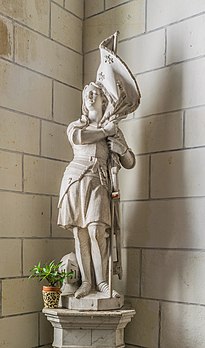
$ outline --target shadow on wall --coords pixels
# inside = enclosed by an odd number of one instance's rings
[[[164,134],[159,133],[163,130],[166,135],[164,147],[154,150],[155,154],[151,155],[151,167],[149,171],[150,199],[140,200],[137,196],[135,201],[130,201],[128,196],[123,203],[123,237],[126,256],[124,272],[123,287],[124,293],[128,296],[134,296],[140,299],[167,300],[179,302],[194,302],[192,277],[190,278],[187,255],[188,251],[172,250],[167,249],[193,248],[193,231],[191,202],[187,199],[179,198],[188,196],[187,178],[189,174],[186,170],[186,163],[181,151],[168,151],[183,148],[181,133],[181,146],[175,146],[175,141],[176,134],[170,130],[169,121],[161,127],[151,127],[156,130],[154,136],[158,139],[164,138]],[[178,69],[173,66],[169,68],[168,78],[163,85],[156,85],[155,95],[157,94],[157,99],[151,98],[149,109],[163,114],[163,111],[181,110],[183,106],[184,77],[183,64],[179,64]],[[168,304],[174,308],[170,310],[162,302],[161,343],[160,348],[175,348],[190,347],[189,342],[186,346],[187,336],[183,311],[175,311],[175,304]],[[129,334],[126,338],[127,343],[150,348],[158,347],[158,321],[148,328],[147,336],[143,336],[133,321],[129,328]],[[136,173],[137,186],[144,185],[144,173],[142,169]],[[151,135],[142,127],[146,127],[145,123],[139,121],[138,125],[142,128],[136,132],[141,133],[147,137]],[[145,148],[148,140],[141,138],[140,148]],[[146,90],[141,90],[142,98],[149,102],[149,96],[143,97]],[[161,122],[167,117],[172,118],[172,114],[161,117]],[[153,335],[155,330],[155,343],[149,340]],[[142,263],[140,266],[139,255],[142,251]],[[173,331],[177,333],[180,327],[180,335],[172,335]],[[154,116],[152,122],[160,122]],[[177,86],[177,101],[174,100],[176,95],[176,84]],[[146,329],[147,321],[145,316],[144,325]],[[188,262],[192,263],[193,254]],[[182,112],[177,116],[182,118]],[[139,292],[136,283],[140,286]],[[135,315],[140,317],[140,312]],[[174,44],[171,49],[175,50]],[[169,144],[173,144],[172,149]]]

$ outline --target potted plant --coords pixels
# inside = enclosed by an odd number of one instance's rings
[[[47,286],[43,286],[42,294],[43,294],[44,307],[49,308],[55,308],[58,306],[58,302],[60,297],[60,293],[61,293],[60,289],[65,279],[73,276],[73,272],[68,273],[64,270],[59,269],[62,265],[62,261],[57,263],[56,264],[54,260],[50,262],[51,263],[41,265],[41,261],[30,270],[31,274],[30,274],[29,278],[36,278],[40,281],[46,280],[49,284]]]

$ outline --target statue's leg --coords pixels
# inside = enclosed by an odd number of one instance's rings
[[[85,296],[88,295],[91,289],[91,257],[90,244],[90,240],[89,235],[87,229],[77,228],[79,227],[75,227],[74,226],[73,231],[75,242],[75,248],[76,256],[81,275],[82,283],[78,290],[74,293],[76,298],[80,298]]]
[[[100,282],[106,281],[106,274],[108,258],[107,245],[106,234],[105,230],[106,226],[104,224],[90,223],[88,226],[88,230],[90,238],[91,246],[91,252],[94,270],[95,274],[96,282],[97,286]]]
[[[106,225],[102,224],[92,223],[88,225],[88,230],[91,242],[91,252],[94,270],[95,273],[96,283],[99,291],[104,293],[108,295],[109,297],[109,287],[106,280],[107,265],[108,261],[107,240]],[[119,297],[119,295],[114,289],[112,295],[114,297]]]

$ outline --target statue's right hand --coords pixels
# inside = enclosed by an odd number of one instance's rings
[[[116,134],[117,134],[118,128],[118,127],[115,121],[109,121],[104,125],[103,129],[107,136],[112,136]]]

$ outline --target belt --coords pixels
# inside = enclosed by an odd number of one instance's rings
[[[90,156],[85,156],[81,155],[79,156],[74,156],[73,161],[83,160],[86,161],[92,162],[94,163],[99,162],[103,164],[103,165],[107,165],[107,160],[103,159],[105,158],[100,157]]]

